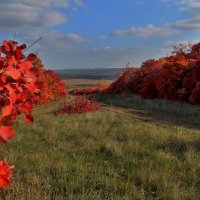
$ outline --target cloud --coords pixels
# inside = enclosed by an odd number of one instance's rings
[[[93,40],[89,38],[84,38],[77,34],[71,33],[70,33],[66,35],[66,38],[71,41],[74,42],[90,42]]]
[[[146,26],[142,27],[133,27],[128,29],[124,29],[118,30],[113,31],[112,35],[118,36],[129,37],[143,37],[164,36],[169,36],[178,34],[182,33],[183,30],[200,30],[200,3],[199,1],[189,0],[161,0],[164,2],[170,4],[174,4],[178,6],[179,6],[180,11],[188,12],[189,16],[188,18],[168,23],[160,27],[150,24]]]
[[[111,50],[113,48],[110,46],[105,46],[104,49],[107,50]]]
[[[185,19],[179,20],[176,21],[172,23],[168,23],[168,27],[175,28],[173,29],[186,30],[200,30],[200,2],[192,0],[178,0],[174,1],[170,0],[162,0],[165,2],[169,2],[174,3],[180,7],[180,11],[185,12],[187,12],[189,15],[189,17]]]
[[[197,16],[183,20],[179,20],[174,23],[170,24],[169,26],[176,28],[191,30],[200,30],[200,15],[198,16]]]
[[[119,30],[115,30],[113,33],[113,35],[119,36],[123,36],[136,37],[136,36],[143,37],[162,36],[168,36],[181,33],[177,30],[175,30],[169,27],[157,27],[151,24],[150,24],[145,27],[133,27],[129,29]]]
[[[0,16],[0,22],[1,32],[12,31],[23,31],[37,29],[42,29],[65,23],[67,22],[68,18],[66,15],[60,12],[60,8],[69,9],[73,6],[77,8],[83,5],[80,0],[44,0],[43,1],[39,0],[11,0],[3,1],[5,0],[0,0],[0,5],[1,9]]]

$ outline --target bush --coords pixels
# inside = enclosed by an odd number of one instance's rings
[[[76,97],[66,100],[60,104],[59,109],[54,112],[56,115],[73,114],[78,114],[91,112],[95,112],[101,109],[101,106],[94,100],[89,100],[83,97]]]

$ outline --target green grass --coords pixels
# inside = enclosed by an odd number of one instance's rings
[[[192,125],[196,125],[200,128],[200,106],[198,105],[193,105],[183,102],[174,101],[170,101],[162,99],[140,99],[142,98],[137,95],[131,94],[127,94],[123,93],[125,94],[104,95],[94,95],[94,97],[105,104],[124,108],[140,110],[144,111],[148,114],[155,113],[153,114],[158,114],[161,119],[164,118],[167,120],[174,121],[174,122],[178,121],[182,122],[182,124],[186,123],[190,123]]]
[[[200,131],[154,123],[147,122],[144,120],[122,115],[104,110],[94,113],[80,115],[62,116],[57,117],[51,113],[59,106],[59,100],[48,105],[38,106],[34,109],[35,122],[31,125],[27,125],[20,119],[15,125],[17,135],[8,145],[2,146],[1,157],[7,157],[9,163],[15,165],[13,172],[12,186],[5,194],[7,200],[64,200],[68,199],[81,200],[93,200],[108,199],[119,200],[123,199],[140,200],[149,200],[153,199],[166,200],[198,200],[200,196]]]

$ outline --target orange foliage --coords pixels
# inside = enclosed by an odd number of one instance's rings
[[[50,70],[45,70],[43,65],[40,59],[36,59],[36,60],[33,64],[34,68],[38,69],[39,73],[40,85],[40,91],[32,98],[33,102],[41,104],[43,104],[51,100],[65,96],[67,93],[65,88],[65,84],[61,81],[60,77]]]
[[[74,94],[79,94],[104,93],[111,93],[109,94],[125,92],[127,91],[132,93],[139,94],[143,98],[164,98],[169,100],[173,100],[186,101],[191,103],[200,104],[200,43],[192,46],[184,51],[184,46],[181,46],[181,49],[178,48],[171,56],[165,57],[158,60],[151,59],[144,62],[140,68],[126,68],[124,72],[119,76],[119,78],[107,87],[102,90],[98,87],[94,88],[88,88],[80,90],[74,90]]]

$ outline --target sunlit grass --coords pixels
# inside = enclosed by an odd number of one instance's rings
[[[20,120],[15,125],[17,134],[13,141],[2,148],[1,157],[6,156],[10,164],[15,165],[12,182],[13,186],[6,194],[6,200],[44,200],[89,199],[87,200],[110,199],[116,200],[125,199],[159,199],[190,200],[199,199],[200,193],[200,131],[197,131],[154,123],[147,122],[143,120],[103,110],[95,113],[56,117],[52,112],[59,106],[59,100],[48,105],[38,106],[34,109],[35,122],[30,126],[25,124]]]

